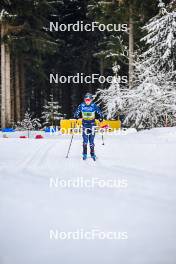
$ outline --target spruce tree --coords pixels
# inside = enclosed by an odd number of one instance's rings
[[[124,109],[124,105],[125,101],[124,99],[125,97],[126,87],[120,83],[120,80],[118,74],[120,68],[119,65],[114,65],[113,69],[114,75],[112,79],[111,85],[108,88],[104,89],[100,89],[97,91],[98,101],[99,103],[100,101],[103,106],[103,110],[104,114],[107,118],[108,119],[116,119],[123,113]]]
[[[41,127],[40,120],[37,118],[32,118],[31,114],[28,112],[26,112],[24,116],[24,118],[21,122],[17,122],[16,129],[17,130],[23,130],[21,131],[29,130],[27,131],[37,130]]]
[[[175,40],[174,35],[175,21],[174,19],[175,15],[173,10],[169,10],[169,5],[166,9],[164,3],[160,0],[159,3],[159,13],[145,25],[143,29],[147,30],[146,35],[142,40],[145,41],[148,46],[147,50],[143,52],[140,56],[138,54],[135,66],[133,85],[132,91],[129,90],[126,123],[142,128],[160,126],[164,126],[167,122],[169,115],[169,125],[175,125],[175,111],[176,113],[175,104],[176,99],[175,76],[175,61],[174,57],[175,51]]]
[[[63,118],[63,114],[59,112],[60,107],[61,108],[58,102],[56,101],[54,101],[53,95],[50,95],[50,101],[48,101],[46,105],[43,106],[44,111],[42,113],[42,118],[44,121],[44,123],[43,124],[47,126],[58,126],[58,122]]]
[[[154,71],[166,73],[170,73],[172,78],[176,79],[176,9],[170,10],[166,8],[164,2],[160,0],[158,5],[160,9],[158,14],[147,23],[143,28],[148,34],[141,40],[145,42],[145,45],[149,45],[149,48],[142,55],[145,61],[145,65],[148,70],[149,67],[151,71]]]

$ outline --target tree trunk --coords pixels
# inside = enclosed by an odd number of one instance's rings
[[[14,74],[14,60],[12,57],[11,62],[11,118],[13,125],[15,121],[15,89]]]
[[[21,119],[21,107],[20,92],[20,85],[19,70],[19,61],[16,57],[15,60],[15,111],[16,121],[20,121]]]
[[[26,110],[25,107],[26,103],[25,102],[25,74],[24,63],[23,58],[20,58],[20,79],[21,95],[21,116],[22,120],[24,118],[25,110]]]
[[[133,83],[133,76],[134,68],[133,64],[134,60],[134,28],[133,13],[133,9],[131,1],[129,4],[129,88],[131,88]]]
[[[5,91],[6,87],[5,80],[6,82],[5,65],[5,44],[1,41],[1,126],[3,129],[6,125],[6,89]],[[1,40],[2,40],[4,36],[5,32],[5,26],[2,22],[1,25]]]
[[[6,126],[10,126],[11,122],[11,83],[10,66],[10,50],[8,45],[5,45],[5,86],[6,92],[5,90],[6,96]]]
[[[87,71],[88,75],[91,75],[92,73],[92,57],[90,49],[89,48],[88,53],[87,60],[88,58]],[[90,82],[90,84],[88,84],[88,91],[91,93],[93,93],[93,86]]]
[[[12,106],[14,106],[13,96],[13,89],[11,81],[11,57],[9,45],[4,43],[1,41],[1,127],[3,128],[10,125],[13,119]],[[24,28],[25,24],[20,26],[16,26],[14,27],[6,23],[1,22],[0,26],[1,40],[2,40],[6,34],[10,34],[12,32],[18,32],[22,30]],[[18,75],[14,76],[18,78],[15,81],[15,88],[16,94],[15,92],[16,100],[17,117],[20,121],[20,100],[19,73],[19,69],[17,70],[15,67],[15,72],[18,70]],[[11,95],[11,91],[12,93],[12,98]],[[15,65],[17,66],[16,62]]]
[[[102,56],[100,59],[100,72],[101,76],[104,76],[104,60]],[[101,87],[103,90],[104,85],[105,84],[101,83]]]

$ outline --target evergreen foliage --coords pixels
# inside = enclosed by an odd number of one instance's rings
[[[58,103],[59,102],[54,101],[53,96],[54,95],[50,95],[50,101],[48,101],[46,105],[43,106],[44,111],[42,113],[42,118],[44,121],[44,123],[43,124],[47,126],[56,126],[58,125],[58,121],[63,118],[63,116],[60,112],[59,114],[59,109],[61,108]]]

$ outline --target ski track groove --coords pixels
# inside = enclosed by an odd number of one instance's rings
[[[22,165],[21,166],[21,163],[19,167],[23,170],[24,170],[29,167],[36,167],[38,164],[38,166],[42,164],[43,163],[43,159],[47,157],[44,156],[46,156],[48,152],[53,146],[54,145],[53,142],[48,142],[50,143],[49,145],[47,141],[46,143],[45,141],[45,144],[40,146],[36,151],[34,149],[35,153],[33,154],[32,152],[32,154],[28,159],[24,161]]]

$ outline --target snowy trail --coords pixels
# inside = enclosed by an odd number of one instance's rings
[[[157,129],[152,131],[130,134],[125,136],[117,135],[106,137],[106,146],[101,146],[101,137],[97,137],[96,149],[99,158],[96,163],[89,159],[85,162],[81,160],[80,154],[81,150],[81,138],[77,135],[74,140],[69,159],[65,158],[70,137],[66,136],[55,139],[51,138],[40,140],[31,139],[27,140],[13,139],[0,139],[0,219],[0,264],[54,264],[58,263],[67,264],[91,263],[112,264],[120,263],[125,264],[176,264],[176,258],[175,244],[176,240],[176,194],[175,190],[176,182],[176,166],[175,162],[176,148],[176,129]],[[88,231],[98,227],[101,231],[128,232],[128,240],[84,240],[54,241],[49,239],[49,231],[57,229],[61,231],[75,231],[82,228]],[[81,176],[84,180],[97,179],[110,180],[108,179],[124,180],[128,182],[127,188],[79,188],[49,188],[50,179],[76,179]]]

